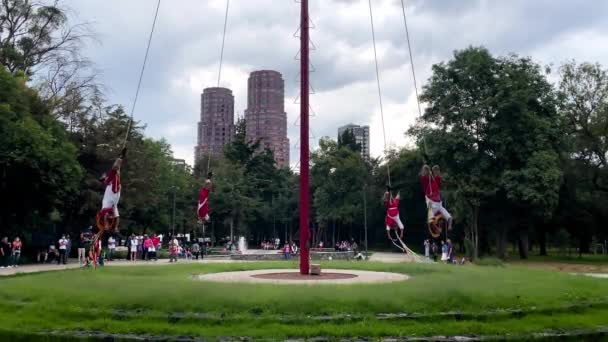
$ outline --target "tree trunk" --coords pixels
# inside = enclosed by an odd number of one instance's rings
[[[545,229],[544,227],[540,227],[538,231],[538,239],[540,251],[539,254],[542,256],[546,256],[547,254],[546,243],[546,234]]]
[[[332,222],[332,246],[335,246],[335,236],[336,232],[335,221],[334,219]]]
[[[496,254],[498,258],[505,260],[507,256],[506,248],[508,243],[507,238],[507,229],[505,225],[500,225],[500,226],[497,231],[496,236]]]
[[[519,240],[518,247],[520,258],[521,259],[527,259],[528,257],[529,245],[529,240],[528,231],[526,230],[522,230],[519,234]]]
[[[234,219],[231,215],[230,217],[230,222],[229,220],[230,230],[230,241],[233,242],[234,242],[234,238],[233,234],[234,228]]]
[[[479,206],[474,205],[472,209],[471,232],[471,240],[473,247],[473,261],[477,260],[479,256],[479,243],[478,232],[479,210]]]

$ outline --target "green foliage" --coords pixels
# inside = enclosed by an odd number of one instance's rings
[[[420,125],[410,130],[422,146],[426,142],[428,156],[433,162],[443,165],[449,176],[448,181],[455,187],[454,196],[460,211],[456,211],[457,217],[466,214],[467,235],[477,251],[479,215],[487,215],[483,208],[495,202],[501,202],[504,211],[522,207],[536,217],[549,218],[557,207],[562,174],[558,156],[563,145],[563,127],[557,113],[555,96],[540,67],[529,59],[513,56],[494,58],[486,49],[472,47],[455,53],[454,58],[447,63],[441,63],[433,66],[433,74],[420,99],[429,104]],[[500,223],[514,229],[519,226],[518,219]]]
[[[0,206],[0,229],[6,229],[35,223],[39,219],[44,219],[56,209],[64,210],[66,201],[77,192],[83,172],[76,159],[77,149],[70,141],[61,124],[52,119],[34,92],[24,86],[23,81],[14,77],[4,70],[0,70],[0,166],[2,202]]]
[[[215,236],[219,238],[230,236],[231,226],[233,235],[243,235],[256,242],[266,239],[283,238],[286,226],[293,226],[297,221],[296,179],[290,169],[277,169],[271,150],[266,149],[262,150],[259,142],[250,142],[246,140],[245,122],[241,120],[237,123],[236,133],[232,142],[225,147],[224,158],[212,158],[214,178],[214,185],[210,199],[211,217],[214,222]],[[203,178],[199,174],[199,179],[202,183]],[[200,162],[206,163],[207,159]],[[291,236],[291,231],[286,235]]]
[[[360,144],[356,142],[356,138],[354,134],[351,130],[347,129],[338,137],[338,146],[341,147],[346,147],[356,152],[361,152],[361,144]]]

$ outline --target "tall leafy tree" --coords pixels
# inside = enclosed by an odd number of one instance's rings
[[[557,205],[561,175],[558,154],[562,133],[555,106],[555,96],[540,67],[529,59],[515,56],[495,58],[485,48],[470,48],[456,52],[452,60],[433,66],[433,74],[421,97],[428,105],[422,120],[422,126],[411,130],[422,146],[425,140],[430,160],[446,166],[450,181],[455,187],[454,196],[461,204],[458,214],[465,215],[466,235],[473,249],[472,256],[477,257],[479,249],[479,225],[483,207],[498,202],[503,203],[504,210],[526,208],[533,217],[545,218],[550,217]],[[519,229],[521,246],[520,251],[522,257],[527,257],[529,221],[523,227],[515,220],[499,220],[494,218],[490,232],[495,234],[500,255],[504,256],[506,233],[511,229]]]
[[[47,109],[34,91],[26,87],[23,78],[14,76],[1,68],[0,73],[0,190],[2,192],[0,208],[0,229],[5,230],[18,227],[23,228],[34,226],[49,220],[51,212],[61,212],[70,198],[77,190],[84,172],[76,159],[77,149],[70,141],[63,127],[50,116]]]

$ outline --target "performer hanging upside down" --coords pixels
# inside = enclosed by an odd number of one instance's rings
[[[443,219],[447,222],[448,230],[450,230],[452,226],[452,217],[448,211],[443,207],[441,199],[441,189],[442,179],[438,165],[433,166],[432,171],[428,165],[423,165],[420,175],[421,177],[421,183],[424,190],[427,205],[431,210],[433,216],[441,215]],[[434,217],[429,217],[429,224],[433,221]]]
[[[390,192],[390,187],[384,194],[384,202],[387,209],[385,220],[387,235],[391,241],[390,230],[399,228],[399,237],[403,239],[404,226],[399,216],[399,208],[400,194],[393,198],[392,194]]]
[[[116,159],[111,169],[108,173],[103,175],[100,179],[106,186],[102,202],[102,207],[98,215],[98,216],[103,224],[103,229],[108,230],[113,226],[115,230],[118,230],[119,214],[117,206],[120,198],[121,188],[120,175],[120,171],[126,152],[126,147],[122,152],[120,157]]]
[[[212,174],[210,171],[204,185],[201,189],[199,194],[198,209],[197,208],[198,221],[199,223],[208,222],[210,221],[209,212],[209,205],[208,201],[211,188],[211,180]]]

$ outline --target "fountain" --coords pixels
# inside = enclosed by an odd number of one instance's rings
[[[242,236],[240,236],[238,242],[238,251],[242,254],[244,254],[247,248],[245,240],[246,239]]]

